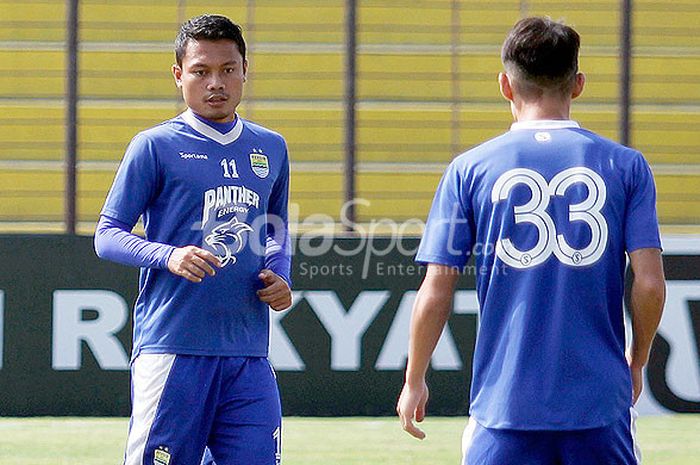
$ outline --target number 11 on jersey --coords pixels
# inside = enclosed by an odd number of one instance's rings
[[[223,169],[223,176],[230,179],[233,178],[239,178],[238,171],[237,173],[236,163],[234,159],[229,160],[225,159],[222,159],[220,164]]]

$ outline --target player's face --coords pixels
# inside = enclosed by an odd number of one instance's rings
[[[191,110],[201,116],[215,122],[229,122],[233,120],[235,111],[241,100],[243,85],[246,79],[247,63],[243,58],[235,42],[228,40],[211,41],[207,40],[188,40],[181,66],[173,65],[173,72],[177,85],[182,91],[184,101]]]

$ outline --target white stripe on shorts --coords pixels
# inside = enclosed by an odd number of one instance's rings
[[[131,427],[128,436],[125,457],[125,465],[142,465],[144,452],[148,438],[162,394],[163,390],[176,356],[175,354],[140,354],[133,363],[132,370],[132,385],[133,393]]]
[[[636,421],[638,417],[638,413],[634,407],[630,407],[630,430],[632,438],[633,451],[634,453],[637,465],[640,465],[642,462],[642,458],[641,449],[638,444],[636,440],[636,435],[637,431],[636,425]]]
[[[476,420],[472,417],[470,417],[463,433],[462,440],[462,464],[465,465],[467,464],[467,455],[472,444],[473,438],[476,428],[477,424]]]

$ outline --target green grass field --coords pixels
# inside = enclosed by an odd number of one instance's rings
[[[402,432],[396,418],[303,418],[285,417],[283,464],[288,465],[404,465],[419,464],[424,465],[459,464],[461,433],[466,420],[462,418],[429,418],[422,425],[429,436],[423,441],[415,440]],[[0,465],[119,465],[121,460],[127,425],[127,419],[79,418],[0,418]],[[643,451],[645,464],[662,465],[698,465],[700,456],[700,415],[678,415],[640,418],[638,425],[638,438]]]

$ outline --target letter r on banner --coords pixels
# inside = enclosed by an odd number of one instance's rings
[[[127,370],[130,364],[126,352],[115,334],[126,325],[128,317],[128,306],[121,296],[111,291],[101,290],[60,290],[53,293],[53,328],[52,351],[52,367],[56,370],[79,370],[81,366],[81,343],[85,341],[103,370]],[[82,310],[93,310],[97,312],[97,318],[93,320],[82,320]]]

